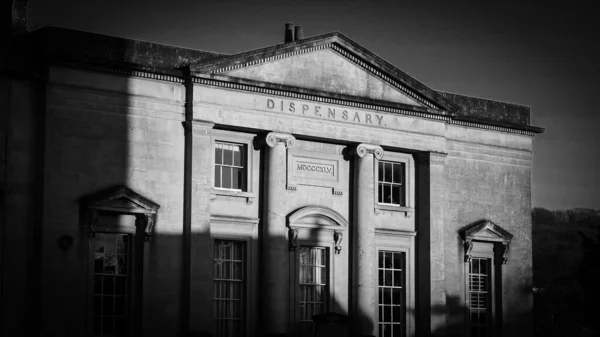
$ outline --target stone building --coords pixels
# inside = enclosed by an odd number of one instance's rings
[[[338,32],[303,39],[301,29],[286,24],[285,43],[232,55],[226,55],[51,27],[13,37],[10,51],[3,54],[2,101],[3,180],[1,335],[89,336],[307,336],[324,334],[325,325],[314,325],[313,316],[333,312],[340,332],[346,329],[354,336],[530,336],[532,303],[531,186],[532,138],[544,129],[530,125],[529,107],[435,91]]]

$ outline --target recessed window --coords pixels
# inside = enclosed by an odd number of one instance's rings
[[[217,188],[246,191],[246,166],[245,145],[241,144],[222,142],[215,142],[215,169],[214,186]]]
[[[299,268],[298,281],[299,288],[298,305],[298,336],[313,336],[314,332],[314,327],[313,316],[325,313],[328,308],[329,278],[328,249],[324,247],[301,246],[298,250],[298,264]]]
[[[378,279],[379,337],[398,337],[405,336],[406,328],[406,268],[405,253],[401,252],[385,251],[379,251],[378,256]]]
[[[245,270],[246,266],[246,249],[245,242],[240,241],[222,240],[215,240],[214,249],[214,300],[215,336],[245,336],[246,306],[246,274]]]
[[[397,206],[406,206],[405,163],[383,161],[379,161],[378,166],[378,203]]]
[[[131,236],[127,234],[95,233],[94,243],[93,301],[93,336],[129,336],[130,311],[129,309],[131,276],[130,267],[130,249]]]
[[[472,337],[484,337],[491,336],[491,324],[492,320],[491,309],[491,280],[491,258],[477,258],[473,257],[468,264],[468,304],[470,335]]]

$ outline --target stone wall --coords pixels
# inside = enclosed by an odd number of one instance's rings
[[[44,333],[59,335],[84,335],[85,318],[90,306],[86,301],[90,283],[88,279],[88,246],[91,242],[80,218],[79,198],[116,185],[125,185],[157,203],[161,206],[152,241],[144,244],[144,271],[144,284],[143,301],[145,330],[168,334],[179,329],[180,270],[183,197],[183,171],[184,131],[181,123],[183,119],[183,89],[181,85],[52,67],[48,86],[45,189],[42,275],[43,293]],[[64,234],[74,238],[73,247],[62,250],[56,242]]]

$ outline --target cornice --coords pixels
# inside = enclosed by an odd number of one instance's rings
[[[531,126],[504,126],[496,125],[492,122],[478,122],[461,120],[450,116],[390,107],[347,100],[338,99],[308,94],[293,92],[279,89],[236,83],[196,76],[191,78],[193,83],[236,90],[290,98],[350,107],[383,112],[440,121],[453,125],[524,135],[532,137],[539,133],[544,132],[544,129]],[[74,68],[121,75],[126,76],[138,77],[183,84],[184,82],[183,76],[179,77],[171,73],[160,73],[155,70],[151,70],[117,67],[109,65],[103,65],[87,63],[58,62],[57,64]]]

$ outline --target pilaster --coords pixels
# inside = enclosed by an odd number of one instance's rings
[[[446,326],[446,296],[444,252],[445,246],[444,234],[445,204],[445,188],[444,165],[446,154],[438,152],[425,152],[416,155],[417,169],[417,265],[417,302],[418,312],[417,335],[422,336],[429,336],[435,332],[443,331]]]
[[[193,120],[185,123],[186,135],[186,154],[184,214],[184,257],[185,265],[183,278],[184,285],[182,293],[182,302],[187,304],[189,308],[189,331],[194,332],[203,332],[212,333],[213,325],[213,267],[212,263],[213,249],[213,243],[210,236],[210,203],[213,154],[211,134],[214,123]]]
[[[354,217],[353,232],[354,246],[353,273],[355,277],[353,283],[353,318],[358,334],[362,336],[373,336],[377,334],[378,317],[377,312],[377,270],[375,240],[374,217],[375,185],[374,187],[375,159],[383,158],[383,150],[380,146],[368,144],[360,144],[352,149],[351,153],[355,155],[354,202]]]

